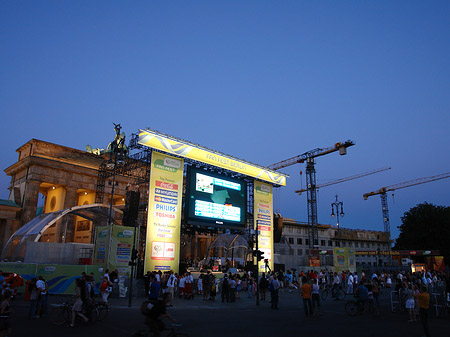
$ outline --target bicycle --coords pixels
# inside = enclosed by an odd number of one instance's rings
[[[331,294],[333,295],[333,288],[331,285],[327,285],[322,291],[321,295],[321,299],[324,301],[327,299],[329,294]],[[345,298],[346,294],[344,290],[340,287],[339,287],[336,292],[335,296],[333,296],[337,300],[341,300]]]
[[[101,321],[107,318],[109,313],[109,306],[107,303],[100,301],[101,302],[94,301],[93,304],[92,304],[96,311],[94,313],[98,314],[97,315],[96,320]]]
[[[55,325],[63,325],[70,321],[71,317],[71,313],[73,304],[68,302],[64,302],[61,304],[57,305],[53,304],[51,309],[50,309],[48,314],[48,318],[51,323]]]
[[[362,315],[365,311],[369,311],[373,316],[378,316],[379,312],[378,308],[373,301],[374,300],[368,300],[363,302],[355,299],[347,302],[346,301],[345,308],[345,312],[350,316]]]
[[[55,325],[71,324],[72,310],[74,300],[72,296],[68,300],[60,304],[53,304],[52,307],[49,311],[48,318],[51,323]],[[107,310],[102,310],[103,316],[101,316],[97,306],[93,305],[86,311],[90,312],[88,319],[92,322],[103,319],[107,316],[103,312]],[[80,319],[78,315],[76,315],[76,320]]]
[[[160,335],[162,336],[169,337],[189,337],[188,333],[178,332],[177,333],[176,328],[182,326],[182,324],[177,324],[173,323],[169,329],[164,329],[163,331],[169,331],[168,334],[164,334],[164,332]],[[154,335],[150,332],[144,330],[140,330],[134,333],[133,333],[132,337],[150,337]]]

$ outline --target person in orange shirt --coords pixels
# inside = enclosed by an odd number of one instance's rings
[[[428,326],[428,320],[427,322],[430,299],[430,296],[427,290],[426,286],[422,286],[419,294],[414,294],[413,296],[418,299],[419,312],[419,316],[423,326],[425,334],[426,337],[430,337]]]
[[[303,285],[300,289],[300,293],[302,296],[304,306],[305,314],[306,317],[313,314],[311,306],[311,294],[312,288],[311,284],[307,280],[305,276],[302,281]]]

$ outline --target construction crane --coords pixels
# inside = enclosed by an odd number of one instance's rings
[[[328,182],[316,186],[317,191],[320,188],[326,187],[332,185],[337,184],[359,178],[377,173],[391,169],[391,167],[385,167],[383,168],[377,169],[363,173],[358,174],[351,176],[342,178]],[[298,193],[300,196],[302,193],[307,191],[307,189],[303,189],[299,190],[296,190],[295,193]]]
[[[364,201],[366,200],[371,196],[379,194],[381,198],[382,214],[383,215],[384,231],[390,233],[390,226],[388,206],[386,193],[390,191],[394,191],[395,190],[413,186],[434,181],[442,179],[449,178],[450,176],[450,172],[449,172],[429,177],[420,178],[388,186],[380,188],[379,190],[363,194]]]
[[[317,247],[319,243],[318,237],[317,202],[316,184],[315,165],[314,158],[338,151],[340,155],[346,155],[347,151],[347,148],[355,144],[349,140],[343,143],[339,142],[332,147],[326,148],[317,148],[299,155],[282,161],[269,166],[268,167],[274,170],[276,170],[293,165],[297,163],[307,163],[306,170],[307,196],[308,224],[309,226],[309,245],[310,249]]]

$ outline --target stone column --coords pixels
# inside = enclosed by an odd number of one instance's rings
[[[69,215],[67,219],[63,219],[60,222],[59,220],[57,237],[59,238],[60,242],[64,241],[67,242],[73,242],[74,238],[75,228],[75,215]],[[67,209],[77,205],[77,187],[67,186],[66,185],[65,190],[66,190],[63,209]],[[65,234],[66,236],[63,241],[63,235]],[[67,225],[67,230],[66,228]]]
[[[27,181],[25,186],[25,190],[23,203],[22,207],[21,226],[23,226],[31,220],[36,217],[37,206],[38,202],[39,192],[40,183],[36,181]]]
[[[65,187],[66,192],[65,196],[64,205],[64,209],[70,208],[77,205],[77,188],[75,187],[74,187],[69,186]]]

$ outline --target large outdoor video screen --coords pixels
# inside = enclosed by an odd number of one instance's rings
[[[189,167],[187,173],[186,206],[186,210],[185,214],[188,221],[193,222],[199,222],[214,225],[224,225],[224,227],[239,227],[244,226],[246,222],[247,196],[247,185],[245,181],[197,168]]]

